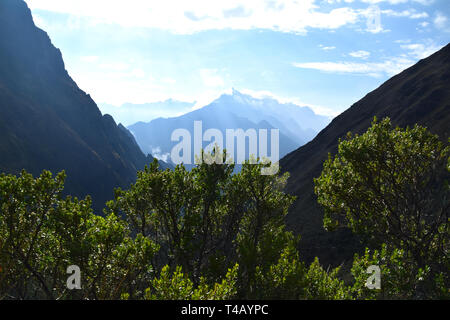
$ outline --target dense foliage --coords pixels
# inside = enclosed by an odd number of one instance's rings
[[[202,164],[188,172],[181,164],[172,170],[159,170],[157,160],[139,174],[136,183],[127,190],[116,189],[115,199],[108,203],[103,216],[96,215],[92,212],[90,199],[61,198],[65,176],[63,172],[54,177],[46,171],[36,179],[24,171],[20,176],[0,175],[0,299],[211,299],[250,298],[344,298],[344,294],[326,288],[336,288],[344,292],[343,283],[336,279],[336,272],[327,273],[317,262],[307,268],[300,260],[296,248],[298,239],[285,230],[284,217],[294,198],[282,192],[288,176],[260,175],[262,164],[245,164],[239,173],[233,174],[233,165]],[[69,265],[78,265],[81,271],[81,290],[68,290],[66,283],[68,276],[66,270]]]
[[[370,265],[380,265],[384,279],[381,291],[359,290],[358,296],[366,297],[399,298],[425,298],[448,297],[450,260],[449,253],[449,223],[450,201],[449,175],[450,147],[444,145],[437,136],[429,133],[427,129],[417,125],[412,128],[393,128],[388,118],[380,122],[375,121],[365,134],[353,136],[349,134],[346,140],[340,141],[338,153],[334,158],[330,157],[325,163],[321,176],[315,180],[318,202],[325,208],[324,226],[329,229],[342,225],[349,227],[355,232],[364,236],[370,247],[377,249],[372,254],[368,248],[363,257],[356,256],[352,273],[361,275],[362,270]],[[356,276],[357,284],[362,280]]]
[[[90,199],[81,200],[69,198],[61,199],[61,193],[63,189],[64,173],[58,174],[54,179],[50,172],[44,171],[41,176],[35,179],[24,171],[19,177],[3,175],[0,178],[0,265],[2,269],[0,276],[0,298],[15,298],[19,299],[38,298],[52,299],[83,298],[95,299],[118,298],[123,292],[140,290],[136,279],[147,279],[150,259],[157,250],[157,246],[148,239],[139,234],[132,238],[125,222],[115,215],[103,217],[92,214]],[[68,290],[66,286],[67,275],[66,270],[69,265],[79,265],[83,275],[83,290]]]
[[[376,120],[366,133],[340,142],[338,155],[325,161],[322,175],[315,180],[318,201],[325,209],[324,226],[329,229],[345,226],[364,236],[369,246],[362,255],[355,255],[350,278],[339,268],[332,270],[323,269],[317,258],[310,266],[304,263],[297,249],[299,239],[285,229],[284,219],[294,198],[283,191],[289,175],[261,175],[262,164],[244,164],[238,173],[231,164],[199,164],[189,172],[181,164],[173,170],[161,170],[156,160],[137,175],[137,181],[127,190],[116,189],[114,200],[108,202],[102,216],[94,214],[89,196],[83,200],[62,196],[65,176],[64,171],[55,176],[46,170],[36,179],[24,171],[18,176],[0,175],[0,299],[307,299],[448,298],[449,193],[450,149],[421,127],[403,129],[393,128],[387,118],[378,124]],[[77,265],[81,272],[81,289],[69,290],[67,267]],[[367,289],[368,269],[372,265],[381,269],[381,289]]]

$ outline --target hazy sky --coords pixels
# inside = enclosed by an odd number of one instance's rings
[[[279,0],[193,0],[131,0],[123,1],[101,0],[26,0],[32,11],[35,23],[49,33],[54,45],[61,49],[68,71],[81,88],[90,94],[96,102],[118,105],[125,103],[145,103],[172,99],[191,102],[197,100],[197,106],[203,106],[225,92],[230,92],[232,87],[255,96],[270,95],[283,100],[310,106],[320,114],[335,115],[347,108],[390,77],[439,49],[450,41],[450,0],[301,0],[297,1]]]

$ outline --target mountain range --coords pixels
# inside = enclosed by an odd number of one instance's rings
[[[175,129],[184,128],[191,132],[194,121],[203,121],[203,129],[280,129],[280,154],[285,155],[280,162],[282,171],[291,172],[286,191],[298,197],[286,218],[288,228],[301,236],[300,251],[303,259],[309,261],[317,255],[323,264],[339,264],[348,260],[361,248],[360,242],[347,228],[327,233],[322,226],[323,215],[313,192],[313,178],[319,176],[328,154],[336,154],[339,139],[344,138],[349,131],[360,134],[367,130],[374,116],[380,119],[389,116],[394,124],[403,127],[419,123],[438,135],[446,143],[450,133],[450,44],[439,51],[390,79],[331,121],[326,117],[316,115],[311,109],[291,104],[283,104],[271,98],[257,99],[235,90],[230,94],[225,94],[207,106],[178,117],[154,119],[147,123],[139,122],[129,126],[117,125],[112,116],[102,114],[93,99],[78,87],[66,71],[60,51],[53,46],[47,34],[34,25],[30,11],[23,0],[0,0],[0,173],[18,174],[23,168],[37,176],[44,168],[55,172],[66,170],[67,176],[65,193],[80,197],[92,195],[95,211],[100,213],[105,202],[113,197],[114,187],[127,187],[136,179],[136,172],[153,160],[152,153],[161,158],[167,157],[174,144],[169,138]]]
[[[389,116],[393,124],[401,127],[412,126],[417,123],[426,127],[433,133],[437,134],[446,143],[450,133],[450,43],[444,48],[390,79],[338,116],[310,142],[289,154],[280,160],[281,170],[291,174],[286,191],[298,197],[287,216],[287,223],[289,228],[302,236],[300,251],[304,258],[310,261],[317,255],[325,265],[333,262],[338,264],[353,257],[354,252],[361,248],[359,241],[349,230],[343,229],[333,232],[326,232],[322,226],[323,213],[316,200],[313,190],[313,178],[318,177],[329,154],[336,155],[339,138],[344,138],[349,131],[360,134],[367,130],[375,116],[379,119]]]
[[[189,112],[195,106],[195,102],[189,102],[179,101],[172,99],[168,99],[164,101],[138,104],[130,103],[125,103],[119,106],[105,103],[98,103],[99,107],[103,114],[110,114],[115,120],[120,122],[123,126],[128,126],[138,122],[148,122],[154,119],[162,117],[169,117],[174,114],[180,115]]]
[[[155,119],[147,123],[141,121],[127,127],[133,134],[144,153],[170,161],[170,153],[176,142],[171,141],[171,134],[177,129],[187,129],[193,137],[194,121],[202,121],[203,130],[214,128],[220,130],[225,137],[226,129],[253,129],[257,130],[262,129],[279,129],[279,152],[281,157],[294,150],[313,138],[319,131],[329,123],[330,119],[325,116],[317,115],[309,107],[301,107],[291,103],[283,104],[272,98],[266,98],[258,99],[233,89],[231,94],[224,94],[205,107],[177,117]]]

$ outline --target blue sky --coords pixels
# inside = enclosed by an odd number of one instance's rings
[[[256,97],[271,96],[281,101],[290,101],[311,107],[318,113],[333,116],[341,112],[392,76],[439,49],[450,41],[450,2],[446,0],[302,0],[298,1],[276,0],[193,0],[189,1],[169,0],[160,1],[136,0],[119,1],[101,0],[25,0],[32,11],[35,23],[49,33],[54,45],[61,49],[67,69],[77,84],[100,104],[146,103],[171,99],[196,103],[195,108],[205,105],[223,93],[230,92],[232,87]]]

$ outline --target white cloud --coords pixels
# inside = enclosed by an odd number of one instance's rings
[[[376,4],[384,2],[386,2],[393,5],[406,3],[409,2],[415,2],[424,5],[431,5],[436,0],[361,0],[362,2],[372,4]]]
[[[336,47],[334,46],[329,46],[319,45],[320,48],[325,51],[330,51],[336,49]]]
[[[406,17],[412,19],[422,19],[427,18],[429,17],[428,13],[424,12],[418,12],[414,9],[405,10],[401,11],[397,11],[390,9],[386,9],[388,10],[382,10],[381,13],[392,17]]]
[[[225,84],[224,79],[218,74],[218,70],[216,69],[201,69],[199,72],[204,85],[208,87],[223,87]]]
[[[80,17],[92,19],[97,22],[112,23],[130,27],[145,27],[162,29],[182,34],[187,34],[204,30],[219,29],[232,29],[245,30],[257,28],[275,30],[285,32],[306,33],[308,28],[334,29],[357,22],[360,12],[348,7],[335,8],[326,12],[320,10],[314,0],[304,0],[300,1],[282,0],[263,1],[259,0],[229,0],[225,1],[201,0],[171,0],[159,1],[137,0],[120,1],[100,0],[25,0],[32,10],[37,9],[69,14],[73,17],[71,27],[75,28],[79,25]]]
[[[432,43],[428,42],[424,44],[422,43],[417,43],[401,45],[401,48],[406,50],[408,51],[408,55],[413,57],[416,59],[423,59],[429,56],[442,48],[442,46],[438,46]]]
[[[333,62],[315,62],[293,63],[294,67],[305,69],[311,69],[325,72],[343,74],[352,74],[369,76],[374,77],[392,76],[397,74],[416,63],[420,59],[426,58],[435,52],[441,49],[442,47],[435,44],[430,40],[426,41],[423,43],[410,43],[410,40],[397,40],[396,43],[400,43],[401,49],[407,51],[397,57],[388,58],[380,62],[370,62],[358,63],[345,61]],[[349,55],[360,57],[365,55],[360,53],[362,51],[355,51]]]
[[[365,50],[361,50],[357,51],[351,52],[348,54],[353,57],[358,58],[366,59],[370,56],[370,52],[364,51]]]
[[[414,19],[421,19],[428,18],[429,16],[426,12],[422,12],[420,13],[414,13],[409,16],[409,18]]]
[[[436,15],[436,16],[433,21],[434,24],[437,29],[441,29],[447,31],[448,31],[448,18],[443,14],[439,12]]]
[[[356,0],[323,0],[325,1],[329,3],[329,4],[340,3],[352,3]]]
[[[355,1],[351,0],[323,0],[340,7],[324,10],[320,8],[320,1],[316,0],[229,0],[225,1],[215,0],[169,0],[159,1],[137,0],[118,1],[102,0],[25,0],[32,10],[38,9],[61,13],[69,14],[69,18],[67,23],[69,28],[79,28],[81,24],[112,23],[127,27],[143,27],[167,30],[179,34],[189,34],[205,30],[213,30],[232,29],[237,30],[264,29],[301,34],[306,34],[310,28],[334,30],[344,26],[360,23],[364,23],[371,18],[373,6],[379,3],[386,2],[393,5],[402,3],[413,2],[424,4],[431,4],[431,0],[359,0],[372,6],[367,9],[356,9],[351,7]],[[429,14],[412,9],[397,11],[388,9],[380,11],[385,15],[399,17],[407,17],[413,19],[426,18]],[[372,33],[387,32],[381,26],[366,30]],[[38,17],[38,24],[42,26],[46,23]]]
[[[412,0],[415,2],[419,3],[423,5],[427,5],[427,6],[432,4],[436,1],[434,0]]]
[[[365,63],[341,62],[321,62],[299,63],[294,63],[293,65],[298,68],[319,70],[325,72],[345,74],[356,74],[374,77],[381,77],[385,75],[392,76],[402,71],[414,63],[412,60],[404,58],[394,58],[396,59],[387,60],[382,62],[376,63],[371,62]]]
[[[168,153],[163,153],[162,154],[161,149],[159,146],[155,148],[152,148],[151,155],[159,160],[161,160],[167,162],[170,156],[170,154]]]
[[[271,98],[277,100],[278,102],[286,104],[291,103],[295,104],[299,106],[306,106],[310,108],[318,115],[328,116],[328,117],[332,118],[338,115],[345,110],[345,107],[340,108],[336,108],[336,105],[331,108],[315,104],[308,103],[296,97],[286,97],[277,95],[269,91],[257,91],[249,89],[239,89],[239,91],[243,93],[251,96],[258,99]]]
[[[411,40],[409,39],[405,39],[407,40],[398,40],[394,41],[395,43],[402,44],[406,44],[411,43]]]

